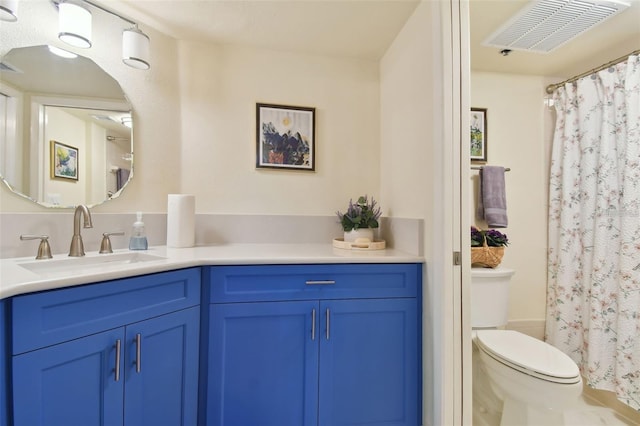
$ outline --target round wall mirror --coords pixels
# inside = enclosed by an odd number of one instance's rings
[[[118,83],[90,59],[76,55],[69,57],[68,52],[46,46],[33,46],[12,49],[0,61],[0,177],[12,191],[46,207],[71,207],[81,204],[92,206],[117,197],[124,189],[133,176],[132,108]]]

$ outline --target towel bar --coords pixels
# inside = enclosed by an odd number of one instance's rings
[[[471,169],[474,170],[481,170],[483,166],[471,166]],[[505,168],[506,173],[507,172],[511,170],[510,168]]]

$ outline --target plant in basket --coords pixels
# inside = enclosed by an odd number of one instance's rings
[[[499,265],[504,254],[504,247],[508,246],[508,236],[494,229],[482,230],[475,227],[471,227],[471,261],[473,265],[495,268]]]

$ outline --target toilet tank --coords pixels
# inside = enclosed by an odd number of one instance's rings
[[[510,280],[515,271],[510,269],[494,268],[471,268],[471,322],[473,328],[490,328],[503,326],[507,323]]]

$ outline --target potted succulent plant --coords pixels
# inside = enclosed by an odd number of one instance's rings
[[[471,227],[471,259],[472,265],[495,268],[500,264],[504,255],[504,249],[509,243],[507,235],[500,232],[494,229],[482,230],[475,227]]]
[[[374,241],[374,229],[378,228],[379,224],[378,220],[381,215],[381,210],[372,196],[370,201],[366,195],[358,198],[357,202],[354,203],[352,199],[349,201],[349,205],[345,213],[336,212],[344,232],[344,241],[349,242],[353,242],[359,240],[363,240]]]

